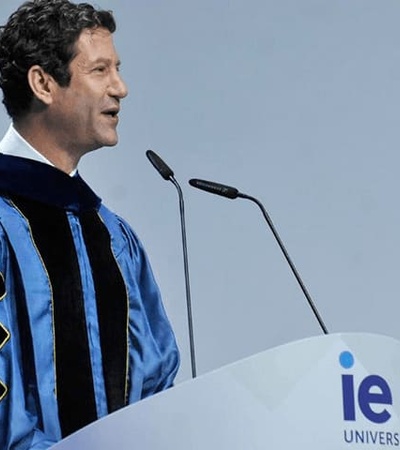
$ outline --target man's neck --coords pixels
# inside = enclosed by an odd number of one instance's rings
[[[76,172],[78,163],[80,158],[59,148],[58,144],[51,141],[51,134],[38,124],[28,120],[20,120],[13,123],[14,128],[23,140],[35,151],[42,155],[47,162],[66,173],[69,174]]]

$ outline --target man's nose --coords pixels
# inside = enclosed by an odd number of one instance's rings
[[[111,87],[112,96],[117,97],[121,99],[127,96],[128,94],[128,89],[126,84],[118,71],[116,71],[113,78],[112,82]]]

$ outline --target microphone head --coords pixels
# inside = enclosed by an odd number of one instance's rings
[[[155,168],[165,180],[170,180],[174,175],[174,174],[172,170],[155,152],[151,150],[147,150],[146,152],[146,156],[147,156],[149,160]]]
[[[236,199],[239,195],[239,191],[236,188],[229,186],[213,182],[205,180],[197,179],[189,179],[189,183],[191,186],[205,191],[211,193],[232,199]]]

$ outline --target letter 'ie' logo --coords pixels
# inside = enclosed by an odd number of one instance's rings
[[[356,399],[361,412],[366,418],[372,422],[379,424],[387,422],[391,417],[390,413],[380,405],[392,405],[392,394],[389,386],[385,379],[378,375],[370,375],[361,380],[358,386],[355,386],[354,380],[354,376],[350,374],[342,374],[342,386],[343,408],[344,420],[349,421],[356,421]],[[340,354],[339,359],[340,365],[347,370],[351,369],[354,365],[354,358],[351,352],[345,351]]]

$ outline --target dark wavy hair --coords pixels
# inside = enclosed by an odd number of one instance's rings
[[[24,3],[12,14],[5,25],[0,28],[0,86],[3,92],[3,102],[9,115],[13,120],[24,116],[29,110],[34,95],[27,80],[27,73],[32,65],[38,65],[55,79],[59,85],[64,87],[69,85],[71,77],[69,70],[69,64],[75,55],[75,44],[83,29],[103,27],[113,33],[117,27],[111,11],[98,10],[88,3],[73,4],[68,0],[31,0]]]

